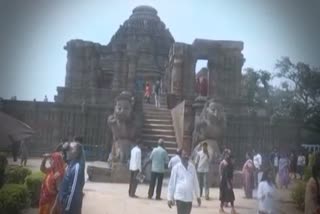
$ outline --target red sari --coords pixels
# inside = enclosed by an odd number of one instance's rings
[[[65,164],[60,153],[56,152],[51,155],[51,166],[47,171],[44,180],[43,180],[40,194],[39,209],[39,214],[57,214],[59,213],[56,208],[56,200],[58,193],[57,185],[58,183],[62,178],[64,174],[65,166]]]

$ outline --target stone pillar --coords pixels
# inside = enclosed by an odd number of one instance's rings
[[[218,77],[216,69],[217,61],[216,59],[212,58],[211,57],[208,61],[208,70],[209,74],[208,89],[208,97],[216,97],[217,95],[217,77]]]
[[[190,155],[191,153],[193,148],[192,141],[192,134],[194,126],[194,112],[192,108],[192,101],[190,100],[185,100],[184,120],[184,127],[183,148],[187,150]]]
[[[112,89],[116,91],[120,90],[120,80],[121,76],[120,67],[121,66],[120,63],[121,53],[117,51],[117,52],[114,53],[114,58],[113,71],[114,75],[113,76]]]
[[[242,73],[241,75],[243,65],[245,61],[245,58],[244,58],[242,53],[240,53],[235,56],[235,67],[236,77],[235,81],[236,87],[236,92],[235,96],[238,97],[242,96],[241,95],[241,89]]]
[[[171,93],[175,94],[176,95],[181,96],[182,94],[182,70],[183,62],[182,58],[178,57],[180,58],[175,58],[173,59],[173,63],[171,81]]]
[[[135,91],[135,84],[136,68],[136,62],[137,56],[134,54],[129,54],[128,57],[128,70],[127,83],[127,87],[128,91],[132,91],[131,92]]]

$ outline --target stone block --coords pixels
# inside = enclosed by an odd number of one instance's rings
[[[89,181],[96,182],[118,183],[128,183],[130,178],[130,173],[128,168],[126,164],[118,163],[114,163],[111,169],[110,165],[106,162],[94,162],[94,163],[88,166],[87,168],[87,172]]]

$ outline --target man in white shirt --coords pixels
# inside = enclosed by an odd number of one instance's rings
[[[189,161],[189,157],[188,153],[184,150],[182,150],[181,158],[181,162],[176,165],[172,170],[168,186],[168,192],[167,196],[169,209],[174,205],[174,201],[176,201],[177,209],[177,214],[190,214],[192,209],[193,193],[197,197],[197,201],[199,206],[201,205],[200,192],[198,180],[196,170],[193,164]]]
[[[168,168],[172,170],[175,165],[181,162],[181,156],[180,158],[181,154],[181,150],[179,149],[177,149],[176,154],[175,156],[170,159],[168,166]]]
[[[300,179],[302,180],[304,173],[304,169],[306,165],[306,158],[304,154],[302,153],[304,152],[300,152],[300,153],[297,159],[297,169],[299,176],[300,174]]]
[[[257,189],[259,181],[258,176],[261,169],[262,163],[262,158],[260,154],[258,153],[260,152],[255,152],[255,150],[253,154],[255,154],[253,160],[255,168],[254,179],[255,186]]]
[[[129,192],[129,197],[137,198],[137,196],[135,194],[138,183],[137,178],[138,173],[142,172],[141,171],[141,152],[140,145],[136,145],[132,148],[131,152],[130,163],[129,169],[131,173],[130,179]]]
[[[199,180],[200,190],[200,197],[202,197],[203,189],[204,187],[205,191],[205,196],[206,200],[209,200],[209,183],[208,179],[210,163],[210,159],[207,144],[205,141],[202,145],[202,150],[197,153],[196,164],[197,171]]]

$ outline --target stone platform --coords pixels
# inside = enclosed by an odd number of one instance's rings
[[[88,180],[93,182],[97,182],[118,183],[127,183],[129,182],[130,174],[128,167],[126,164],[118,163],[114,163],[112,167],[111,167],[109,163],[105,162],[98,161],[90,164],[88,164],[87,168]]]

